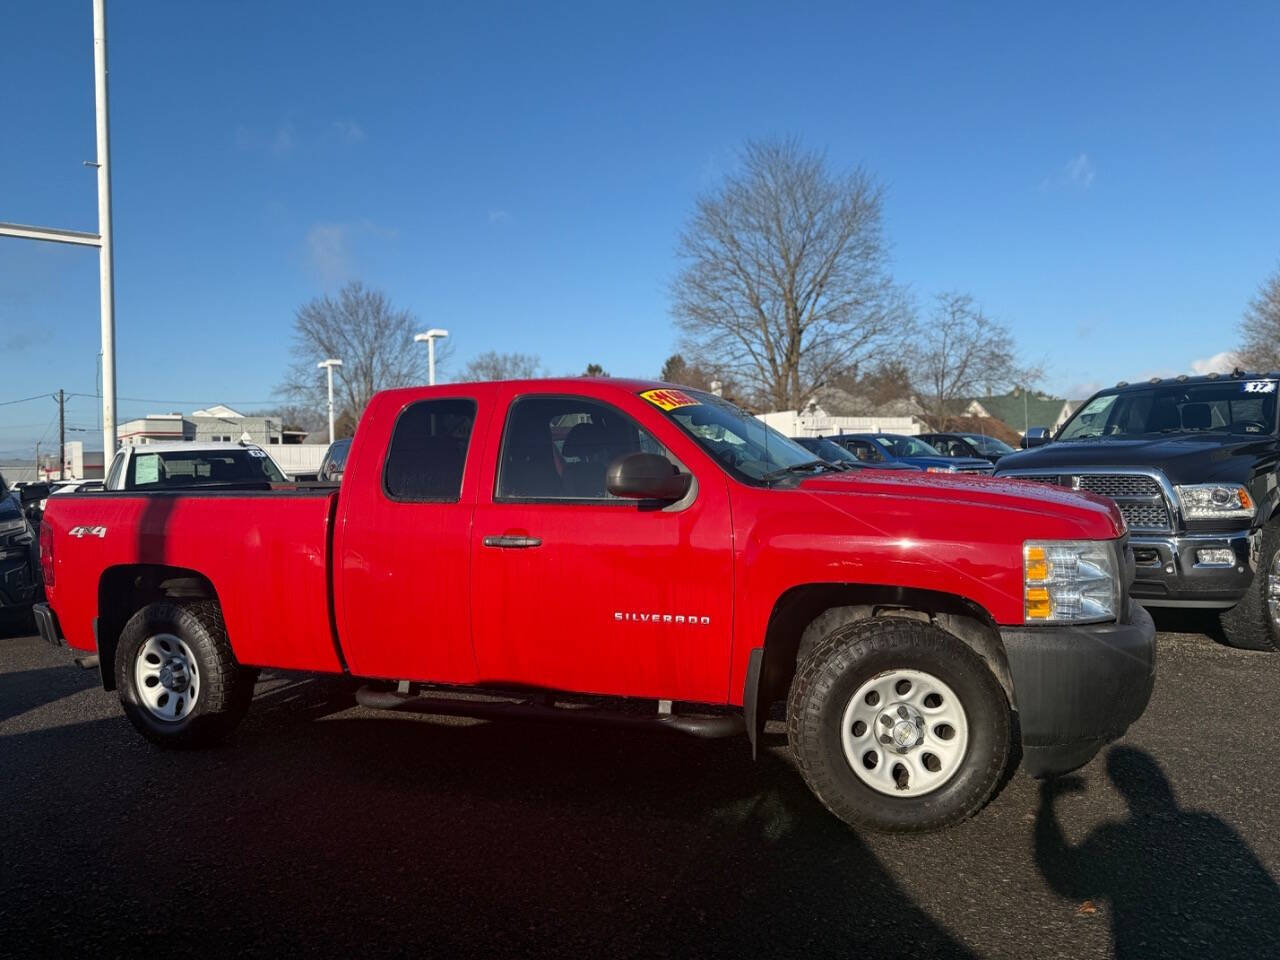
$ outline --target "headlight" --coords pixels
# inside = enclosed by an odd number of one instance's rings
[[[1116,619],[1121,595],[1114,544],[1109,541],[1029,541],[1024,544],[1024,620],[1028,623],[1073,622],[1094,622]]]
[[[926,466],[926,472],[933,473],[949,473],[954,472],[954,468],[943,466]]]
[[[23,517],[5,521],[0,521],[0,535],[8,534],[26,529],[26,521]]]
[[[1208,484],[1179,485],[1175,487],[1184,518],[1191,520],[1203,519],[1252,518],[1256,507],[1244,486],[1237,484]]]

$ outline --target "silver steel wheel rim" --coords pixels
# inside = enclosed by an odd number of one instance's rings
[[[135,659],[135,685],[139,700],[152,716],[161,721],[176,722],[183,720],[191,713],[198,699],[201,681],[195,656],[189,646],[182,639],[172,634],[165,633],[152,636],[143,643]]]
[[[1277,550],[1270,564],[1267,579],[1267,601],[1270,618],[1274,630],[1280,633],[1280,550]]]
[[[967,715],[959,698],[949,686],[932,675],[918,670],[900,669],[883,672],[860,685],[843,712],[841,733],[845,757],[857,778],[878,792],[895,797],[915,797],[934,791],[949,781],[963,765],[968,741]]]

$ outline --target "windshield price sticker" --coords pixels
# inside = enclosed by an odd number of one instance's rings
[[[1249,381],[1242,384],[1242,391],[1246,393],[1264,394],[1276,392],[1276,381],[1270,380],[1258,380],[1256,381]]]
[[[640,396],[664,411],[669,411],[683,407],[699,405],[699,401],[681,391],[672,389],[655,389],[642,392]]]

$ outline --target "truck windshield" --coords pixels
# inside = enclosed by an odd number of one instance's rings
[[[874,439],[895,457],[941,457],[940,451],[918,438],[902,435],[876,435]]]
[[[1277,380],[1233,380],[1187,384],[1175,383],[1100,393],[1086,402],[1068,422],[1057,437],[1060,442],[1116,437],[1136,437],[1163,434],[1189,434],[1212,433],[1251,435],[1272,433],[1275,427]]]
[[[965,434],[964,437],[982,454],[988,456],[999,456],[1014,452],[1014,448],[997,438],[978,434]]]
[[[807,437],[805,438],[796,438],[795,442],[827,462],[839,465],[845,463],[860,463],[857,457],[836,443],[825,438],[815,437]]]
[[[683,431],[734,475],[745,482],[760,485],[785,476],[799,476],[827,469],[813,454],[752,415],[720,397],[697,391],[668,389],[642,391],[640,396],[659,408]]]
[[[136,453],[130,460],[125,489],[136,490],[171,489],[214,484],[256,482],[284,482],[285,478],[273,461],[260,449],[253,447],[236,449],[191,451],[182,450]]]

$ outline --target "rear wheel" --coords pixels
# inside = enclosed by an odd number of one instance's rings
[[[957,638],[929,622],[887,617],[858,620],[835,628],[813,647],[797,671],[788,705],[788,731],[791,748],[807,784],[828,809],[848,824],[890,831],[915,832],[939,828],[963,820],[983,807],[996,792],[1009,759],[1011,732],[1010,708],[1001,687],[983,660]]]
[[[136,728],[151,741],[164,746],[195,747],[211,744],[225,738],[242,719],[252,698],[257,672],[235,663],[218,605],[210,601],[182,603],[159,602],[148,605],[133,616],[122,633],[116,649],[115,669],[117,686],[124,711]]]
[[[1239,648],[1274,652],[1280,649],[1280,521],[1273,520],[1263,528],[1257,571],[1247,593],[1236,606],[1220,614],[1220,623],[1228,643]]]

